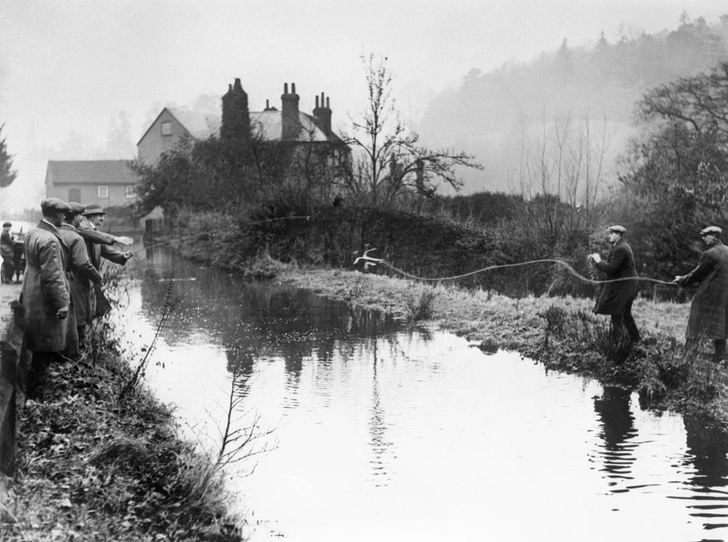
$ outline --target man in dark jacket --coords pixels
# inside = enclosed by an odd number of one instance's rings
[[[70,305],[70,297],[68,280],[66,274],[68,249],[60,236],[58,229],[63,221],[64,213],[69,210],[68,205],[56,198],[48,198],[40,202],[43,218],[37,227],[30,229],[25,239],[26,268],[21,297],[21,302],[24,310],[25,334],[28,349],[32,352],[31,370],[29,374],[29,396],[42,385],[47,376],[48,368],[52,362],[60,360],[60,352],[66,348],[68,316]]]
[[[701,236],[706,249],[701,255],[697,266],[689,274],[675,277],[674,282],[683,288],[697,283],[699,286],[692,300],[686,335],[686,345],[688,349],[694,348],[700,339],[712,339],[714,343],[716,361],[724,361],[726,354],[726,339],[728,335],[728,248],[721,241],[722,231],[720,227],[710,226],[701,231]]]
[[[64,222],[59,229],[59,234],[67,246],[69,255],[68,264],[69,273],[68,274],[72,309],[69,313],[67,343],[63,354],[70,358],[75,358],[78,354],[78,349],[84,345],[85,341],[87,325],[90,324],[90,296],[91,284],[99,284],[102,280],[98,271],[90,262],[85,241],[77,232],[76,227],[79,222],[79,217],[86,207],[76,202],[68,202],[69,210],[65,212]]]
[[[602,260],[598,252],[589,256],[595,267],[606,275],[606,282],[598,299],[593,312],[597,314],[607,314],[611,316],[612,332],[619,337],[625,330],[631,342],[638,342],[641,337],[631,312],[632,305],[638,293],[637,275],[632,250],[624,239],[626,228],[615,224],[607,229],[608,240],[612,245],[606,260]]]
[[[5,222],[2,227],[2,232],[0,235],[0,255],[2,258],[2,268],[0,274],[3,283],[11,283],[15,270],[13,256],[14,258],[14,241],[10,232],[11,226],[12,226],[10,222]]]

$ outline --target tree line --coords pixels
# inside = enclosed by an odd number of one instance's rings
[[[708,223],[728,228],[725,205],[728,192],[728,62],[722,62],[707,71],[650,88],[636,104],[640,128],[620,157],[616,184],[605,190],[604,131],[588,118],[569,119],[544,127],[535,152],[520,164],[522,184],[514,193],[484,193],[450,197],[438,196],[438,186],[459,187],[458,166],[480,167],[470,156],[452,151],[430,151],[418,145],[416,135],[399,122],[386,92],[389,82],[385,59],[370,57],[366,60],[371,108],[342,140],[353,150],[333,159],[328,148],[319,156],[297,152],[284,145],[262,143],[242,157],[222,139],[188,143],[164,155],[157,166],[138,165],[142,213],[159,204],[171,215],[180,212],[224,212],[236,217],[239,224],[287,216],[316,216],[319,229],[314,234],[301,223],[267,225],[256,232],[240,227],[241,247],[249,255],[263,247],[287,247],[273,254],[279,257],[310,261],[346,263],[353,248],[362,251],[371,240],[393,248],[390,255],[409,254],[401,266],[437,273],[470,272],[479,263],[497,264],[547,258],[562,258],[587,275],[586,255],[601,247],[605,226],[619,222],[627,228],[641,274],[667,280],[691,267],[700,251],[697,232]],[[588,289],[576,284],[567,285],[565,277],[553,270],[526,279],[537,293],[586,293]],[[393,231],[418,228],[431,236],[435,223],[450,234],[442,237],[440,258],[454,258],[440,265],[437,252],[425,257],[410,251],[414,245],[427,252],[427,242],[403,234],[395,240]],[[359,216],[343,227],[346,215]],[[468,249],[479,255],[469,261]],[[391,112],[394,123],[382,111]],[[388,235],[384,222],[392,227]]]

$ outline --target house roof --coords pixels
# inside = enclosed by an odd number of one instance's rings
[[[282,139],[282,111],[274,110],[268,110],[260,112],[251,112],[251,125],[253,129],[253,133],[266,141],[277,141]],[[297,140],[302,142],[317,141],[329,141],[329,139],[313,117],[303,112],[299,112],[299,121],[302,128],[298,135]]]
[[[211,136],[219,136],[221,124],[221,113],[180,109],[181,108],[165,107],[160,114],[166,110],[196,139],[205,139]],[[266,110],[258,112],[250,112],[251,125],[254,135],[261,137],[265,141],[280,141],[282,133],[282,110]],[[303,112],[299,112],[299,121],[302,128],[297,139],[301,142],[322,141],[340,141],[340,138],[333,133],[328,138],[319,125],[316,118]],[[140,141],[144,138],[159,117],[159,115],[145,132]]]
[[[137,178],[129,166],[132,162],[128,160],[94,160],[72,161],[61,161],[49,160],[46,175],[46,183],[54,185],[71,184],[105,184],[109,185],[118,184],[128,185],[137,183]]]
[[[205,139],[211,136],[219,134],[221,123],[221,114],[201,111],[186,110],[177,108],[168,107],[167,109],[194,138],[199,139]]]

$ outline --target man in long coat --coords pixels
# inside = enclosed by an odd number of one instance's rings
[[[612,245],[606,260],[602,260],[598,252],[589,256],[595,267],[606,275],[606,281],[593,311],[593,313],[611,315],[612,333],[619,334],[626,331],[631,342],[639,342],[640,334],[631,312],[632,305],[638,293],[637,275],[634,258],[631,248],[624,239],[626,228],[615,224],[607,229],[608,240]]]
[[[728,335],[728,248],[721,241],[722,231],[720,227],[710,226],[701,231],[702,240],[707,249],[702,253],[697,266],[689,274],[675,277],[674,282],[682,287],[700,284],[692,300],[686,334],[686,347],[691,348],[701,339],[711,339],[714,343],[716,362],[726,358],[726,339]]]
[[[92,265],[99,271],[101,270],[101,258],[106,259],[123,266],[133,255],[131,251],[123,252],[113,247],[115,243],[126,245],[133,244],[133,239],[126,237],[119,237],[101,231],[97,228],[103,223],[105,212],[99,204],[89,204],[84,210],[76,227],[78,232],[83,238],[86,243],[88,255]],[[88,325],[94,317],[100,317],[110,308],[104,296],[99,282],[94,287],[91,294],[91,304]]]
[[[69,314],[68,335],[67,343],[64,355],[74,358],[78,353],[78,348],[84,344],[86,333],[86,326],[91,323],[91,284],[98,284],[102,281],[98,271],[90,262],[85,241],[76,230],[81,214],[86,208],[77,202],[68,202],[70,209],[65,215],[64,220],[59,232],[69,250],[69,275],[71,302],[73,309]]]
[[[70,208],[58,198],[49,198],[40,202],[43,218],[36,227],[31,229],[26,236],[25,243],[26,266],[21,297],[21,302],[24,309],[25,333],[28,348],[32,353],[32,362],[29,383],[31,389],[41,385],[46,376],[49,365],[60,358],[60,353],[66,346],[68,315],[70,307],[70,298],[68,281],[66,276],[67,248],[61,238],[58,229],[62,224],[64,213]]]

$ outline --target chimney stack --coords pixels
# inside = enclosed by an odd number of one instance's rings
[[[296,93],[295,83],[291,83],[291,93],[288,92],[288,84],[284,82],[284,92],[281,97],[282,105],[282,112],[281,116],[282,122],[282,132],[281,136],[282,140],[297,140],[301,129],[299,114],[299,97]]]
[[[319,120],[319,123],[322,129],[327,136],[331,136],[331,121],[332,113],[329,104],[329,98],[322,92],[319,99],[318,94],[315,99],[315,107],[313,111],[313,116]]]
[[[236,78],[234,84],[229,86],[228,92],[222,98],[222,123],[220,133],[222,139],[248,141],[250,136],[250,120],[247,93],[243,90],[240,78]]]

